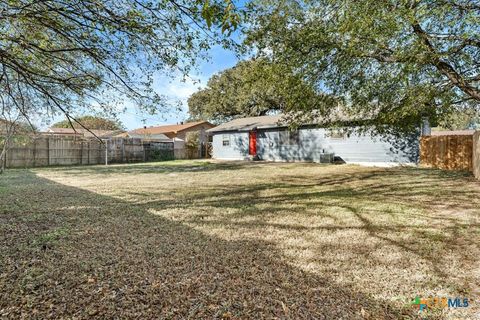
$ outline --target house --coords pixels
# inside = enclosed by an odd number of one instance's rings
[[[329,129],[311,125],[301,127],[294,131],[290,131],[286,124],[282,124],[282,115],[275,115],[235,119],[206,131],[212,135],[212,157],[216,159],[229,160],[238,160],[252,158],[271,161],[300,161],[331,162],[333,158],[349,163],[376,165],[388,165],[400,163],[416,163],[418,156],[419,141],[417,136],[407,141],[391,141],[370,135],[363,135],[353,132],[348,133],[340,129]]]
[[[137,129],[128,132],[127,135],[131,137],[140,137],[143,139],[151,140],[158,139],[163,139],[167,138],[174,142],[174,151],[176,160],[189,157],[195,157],[202,156],[205,152],[199,152],[199,155],[187,155],[186,144],[189,138],[195,135],[198,135],[199,150],[207,150],[204,147],[208,141],[208,136],[206,131],[214,127],[214,125],[206,121],[198,121],[196,122],[189,122],[172,125],[154,126]]]
[[[169,137],[164,134],[160,133],[152,134],[147,132],[141,133],[139,133],[132,131],[128,132],[125,132],[120,134],[114,137],[121,138],[138,138],[144,140],[142,141],[151,142],[160,142],[158,143],[166,142],[170,142],[171,144],[172,140]]]
[[[93,129],[89,131],[83,128],[75,128],[77,129],[69,128],[59,128],[51,127],[46,130],[43,134],[59,135],[68,136],[74,136],[88,138],[94,138],[95,136],[102,139],[106,139],[111,138],[118,135],[123,131],[119,130],[99,130]]]

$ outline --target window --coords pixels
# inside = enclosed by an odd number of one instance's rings
[[[283,145],[299,145],[300,143],[299,131],[281,131],[279,132],[279,136],[280,144]]]
[[[222,145],[225,146],[230,146],[230,135],[222,135]]]

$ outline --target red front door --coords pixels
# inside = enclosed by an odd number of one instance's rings
[[[249,154],[253,156],[255,156],[257,152],[257,146],[256,142],[257,138],[256,131],[250,131],[249,134]]]

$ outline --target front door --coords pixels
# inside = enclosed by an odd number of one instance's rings
[[[249,155],[255,156],[257,153],[257,136],[256,131],[250,131],[249,134]]]

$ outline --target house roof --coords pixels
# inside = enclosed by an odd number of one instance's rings
[[[169,142],[173,140],[166,135],[161,133],[155,134],[150,134],[148,133],[144,134],[131,132],[127,132],[116,136],[117,137],[122,137],[137,138],[145,140],[146,140],[162,141]]]
[[[139,134],[143,135],[148,134],[152,135],[155,134],[161,134],[176,133],[190,129],[200,125],[206,125],[210,127],[214,127],[214,125],[206,121],[198,121],[196,122],[189,122],[181,124],[173,125],[154,126],[145,128],[141,128],[130,131],[129,130],[129,134]]]
[[[207,132],[236,131],[249,131],[255,129],[262,129],[288,127],[290,122],[296,123],[300,123],[307,126],[324,126],[329,124],[338,122],[343,123],[363,121],[370,119],[372,115],[348,115],[345,111],[340,108],[334,108],[326,115],[319,112],[313,111],[309,113],[302,112],[300,113],[281,114],[264,116],[241,118],[235,119],[229,122],[220,125],[214,128],[207,130]]]
[[[211,129],[207,130],[207,132],[235,131],[246,131],[256,129],[264,129],[285,126],[281,124],[282,115],[274,115],[272,116],[263,116],[255,117],[239,118],[220,125]]]
[[[47,133],[55,134],[74,135],[82,135],[85,137],[94,137],[93,133],[94,134],[98,137],[105,137],[103,138],[112,137],[120,133],[120,131],[118,130],[90,130],[91,132],[85,129],[81,128],[76,129],[70,128],[52,128],[54,127],[47,129]]]
[[[455,130],[453,131],[433,131],[431,132],[431,136],[439,136],[456,135],[473,135],[475,132],[475,130]]]

